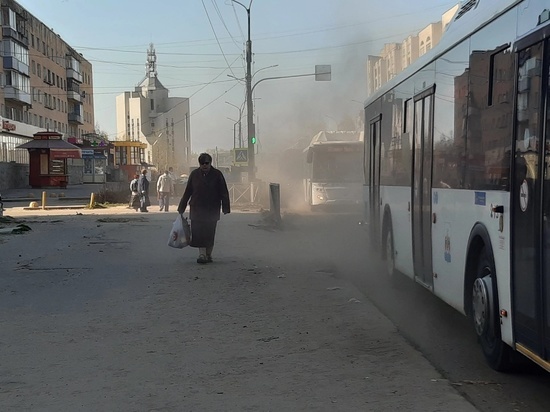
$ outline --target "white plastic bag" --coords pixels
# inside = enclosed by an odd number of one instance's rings
[[[168,242],[168,246],[181,249],[189,245],[190,241],[190,229],[189,224],[187,218],[185,218],[179,214],[173,224]]]

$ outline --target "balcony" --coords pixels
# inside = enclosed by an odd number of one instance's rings
[[[78,113],[69,113],[68,115],[68,119],[69,123],[73,123],[84,124],[82,119],[82,115]]]
[[[7,70],[13,70],[18,72],[27,76],[29,76],[29,66],[23,63],[17,59],[12,56],[4,56],[3,59],[3,68]]]
[[[531,78],[529,77],[522,77],[518,82],[518,93],[522,93],[526,92],[530,90],[531,80]]]
[[[82,96],[78,92],[71,90],[69,90],[68,89],[67,94],[68,99],[72,100],[72,101],[80,103],[82,102]]]
[[[73,79],[75,82],[82,83],[83,79],[83,78],[82,74],[75,70],[71,68],[67,68],[66,73],[67,79]]]
[[[4,99],[9,100],[15,101],[29,105],[31,105],[31,94],[23,91],[14,87],[10,85],[6,85],[4,88]]]
[[[2,27],[2,36],[5,38],[12,38],[23,44],[28,47],[29,45],[28,35],[28,31],[25,30],[25,33],[23,33],[19,32],[8,26],[4,27]]]

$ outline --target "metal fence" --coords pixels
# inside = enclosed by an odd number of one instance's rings
[[[228,184],[228,188],[230,197],[230,202],[233,204],[262,204],[266,203],[266,186],[265,182],[252,182],[250,183],[232,183]]]

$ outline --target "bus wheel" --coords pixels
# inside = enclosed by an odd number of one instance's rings
[[[472,304],[471,311],[474,327],[483,351],[485,357],[490,366],[497,371],[502,371],[509,370],[512,365],[511,359],[512,353],[512,349],[505,343],[501,340],[499,310],[495,268],[493,260],[488,256],[485,248],[483,248],[478,263],[475,282],[473,282],[472,293]]]
[[[384,257],[386,264],[386,272],[389,277],[393,278],[395,274],[395,255],[394,248],[392,226],[390,222],[386,226],[384,238]]]

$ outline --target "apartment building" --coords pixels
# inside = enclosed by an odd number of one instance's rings
[[[378,56],[368,56],[367,61],[367,95],[369,96],[385,83],[394,77],[401,71],[409,66],[420,57],[430,51],[440,40],[447,27],[453,19],[459,7],[457,4],[443,14],[440,21],[429,24],[418,33],[409,36],[400,43],[391,43],[385,44]]]
[[[379,56],[369,55],[367,59],[367,95],[370,95],[380,88],[383,84],[387,82],[387,72],[385,66],[385,62],[383,58]]]
[[[419,44],[418,35],[410,35],[402,42],[401,53],[401,60],[402,58],[401,64],[403,71],[407,67],[419,57]]]
[[[419,49],[419,56],[423,55],[430,51],[435,45],[439,43],[442,35],[442,25],[441,21],[432,23],[427,26],[422,30],[418,33]]]
[[[84,134],[94,132],[93,84],[92,65],[79,53],[43,22],[26,10],[14,0],[0,0],[2,24],[2,59],[0,99],[0,162],[28,163],[28,155],[26,150],[16,149],[17,146],[30,140],[35,133],[46,130],[56,131],[62,134],[64,140],[71,138],[79,142]]]
[[[401,57],[402,43],[389,43],[385,44],[380,54],[381,58],[386,62],[385,67],[387,72],[386,76],[387,80],[393,79],[396,75],[402,71],[402,61]]]
[[[188,173],[190,165],[191,144],[190,133],[190,112],[189,99],[181,97],[169,97],[169,90],[163,86],[158,77],[156,62],[156,53],[152,43],[147,51],[146,72],[144,78],[139,82],[134,91],[127,91],[116,97],[116,115],[117,137],[115,145],[120,146],[134,147],[136,142],[146,145],[142,161],[159,172],[172,166],[177,174]],[[117,164],[121,159],[115,159]]]

